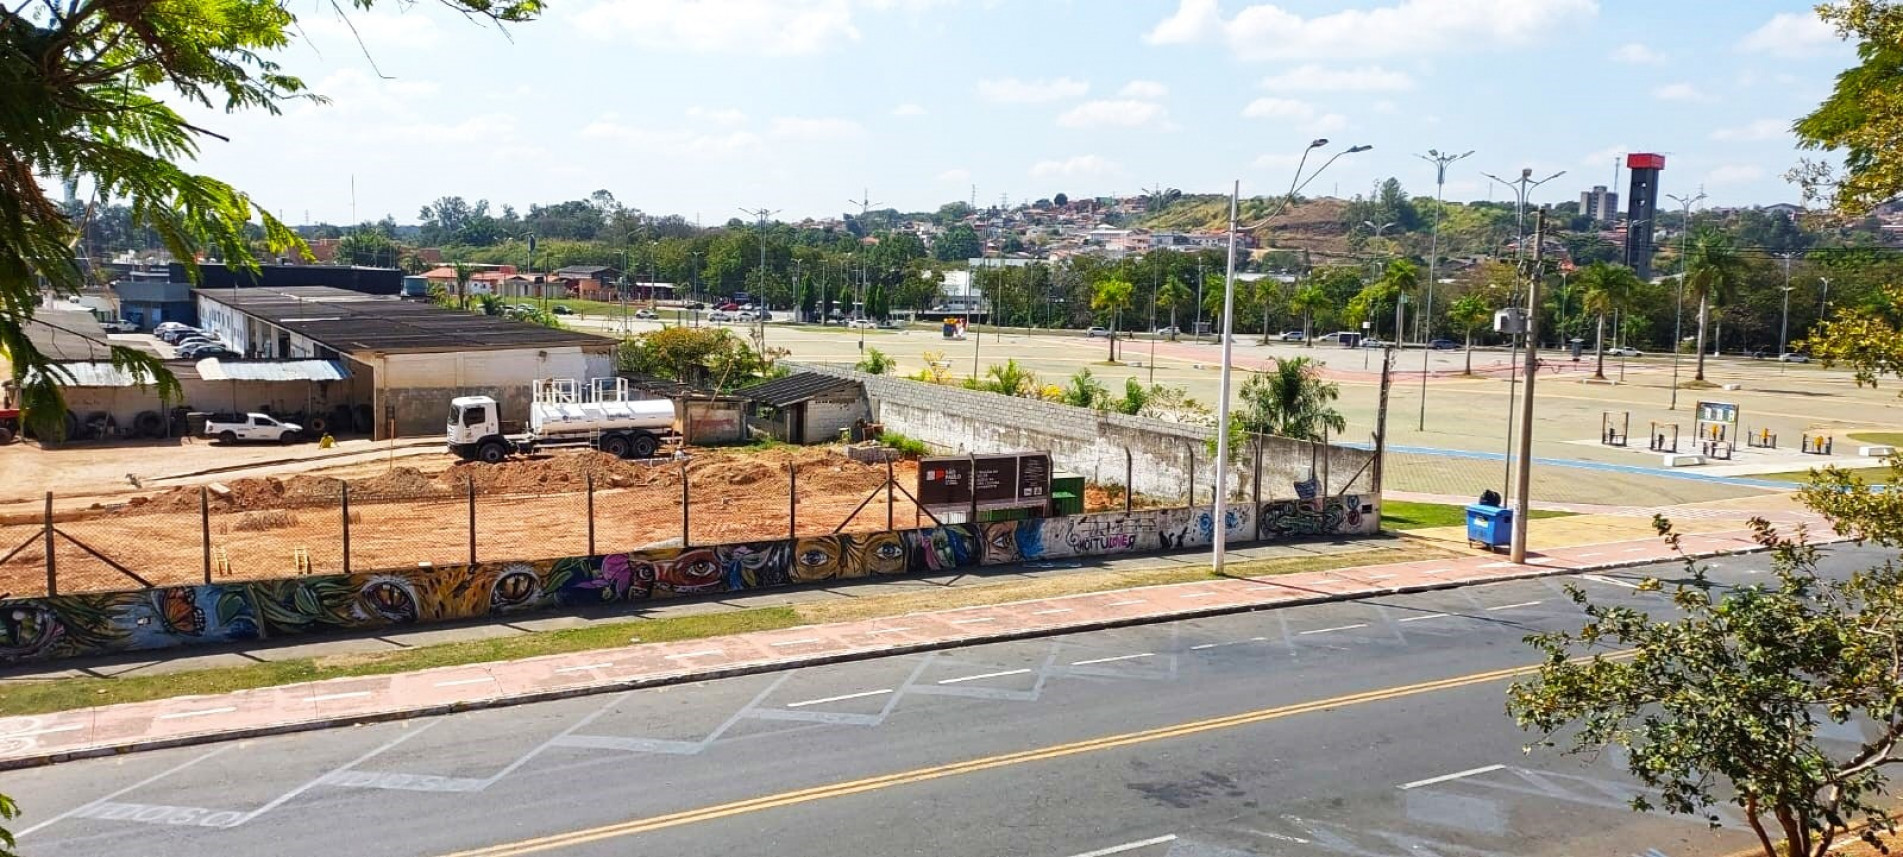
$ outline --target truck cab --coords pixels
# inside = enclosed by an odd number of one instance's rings
[[[447,439],[449,450],[466,460],[479,459],[489,463],[501,462],[513,451],[513,443],[502,435],[497,404],[493,398],[486,396],[453,397],[447,428]]]

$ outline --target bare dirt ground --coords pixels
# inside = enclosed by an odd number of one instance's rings
[[[256,579],[344,571],[342,484],[349,481],[350,570],[453,564],[471,560],[470,489],[474,486],[474,552],[478,562],[584,554],[590,552],[588,483],[594,480],[593,553],[678,543],[682,530],[682,461],[624,461],[596,452],[563,452],[495,465],[460,463],[445,455],[416,455],[388,460],[348,460],[320,471],[283,476],[203,477],[208,513],[200,519],[200,484],[56,499],[54,564],[62,594],[200,582],[204,577],[207,537],[214,580]],[[690,542],[697,544],[728,542],[883,529],[887,526],[886,465],[855,462],[829,448],[775,447],[770,449],[696,450],[687,460]],[[43,509],[38,502],[0,508],[0,596],[31,596],[46,591]],[[931,523],[902,492],[891,501],[891,522],[899,528]],[[893,478],[906,492],[916,489],[917,463],[901,460],[892,467]],[[1088,497],[1092,508],[1120,507],[1122,498],[1098,490]],[[789,515],[789,466],[797,470],[797,517]]]

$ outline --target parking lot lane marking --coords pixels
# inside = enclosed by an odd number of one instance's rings
[[[1302,631],[1297,635],[1311,635],[1364,628],[1368,627],[1368,623],[1357,623],[1355,624]]]
[[[899,627],[895,628],[889,628],[873,630],[870,634],[875,635],[907,632],[913,630],[911,627]]]
[[[722,654],[722,649],[709,649],[691,652],[668,655],[666,659],[684,659],[705,656]]]
[[[243,825],[291,800],[339,773],[349,770],[429,730],[444,721],[431,720],[414,729],[406,729],[403,734],[333,770],[323,773],[260,807],[245,814],[228,826],[233,828]]]
[[[495,681],[494,677],[488,676],[483,677],[446,681],[434,683],[436,687],[448,687],[468,685],[491,682]]]
[[[158,715],[155,719],[177,719],[204,716],[232,712],[238,709],[234,706],[225,706],[216,708],[177,712]]]
[[[366,697],[371,695],[371,691],[355,691],[351,692],[343,692],[320,695],[311,697],[310,701],[315,702],[328,701],[351,698],[357,698]]]
[[[1400,790],[1409,790],[1424,786],[1447,782],[1494,771],[1503,770],[1506,766],[1502,764],[1495,764],[1416,781],[1400,785]]]
[[[21,830],[15,834],[16,838],[21,838],[77,814],[91,810],[112,800],[233,749],[237,744],[226,744],[163,771],[91,802],[56,815],[44,821]]]
[[[834,696],[791,703],[786,704],[786,708],[796,708],[882,695],[893,693],[893,689],[879,689],[868,691]]]
[[[1047,615],[1061,613],[1073,612],[1072,608],[1053,608],[1044,610],[1034,611],[1032,615]]]
[[[1396,621],[1403,623],[1421,621],[1442,618],[1446,618],[1451,614],[1443,613],[1434,613],[1400,618]]]
[[[1114,662],[1145,658],[1154,656],[1153,653],[1140,653],[1136,654],[1109,657],[1076,661],[1071,663],[1072,666],[1078,666]]]
[[[1104,606],[1111,607],[1126,606],[1146,603],[1144,599],[1131,599],[1129,600],[1123,600],[1109,603]]]
[[[1542,601],[1536,600],[1511,604],[1494,606],[1485,608],[1490,611],[1496,611],[1516,609],[1541,605]]]
[[[780,647],[812,644],[821,642],[820,638],[803,638],[795,640],[771,642],[769,646]]]
[[[604,662],[595,664],[579,665],[555,669],[555,673],[566,673],[581,672],[602,669],[612,667],[614,664],[610,662]]]
[[[1186,593],[1178,597],[1185,599],[1196,598],[1213,597],[1221,593],[1211,592]]]
[[[1632,589],[1639,589],[1638,585],[1606,576],[1589,574],[1587,575],[1581,575],[1581,579]]]
[[[519,757],[484,781],[476,790],[480,792],[512,773],[533,758],[603,715],[633,695],[634,691],[627,691],[613,696],[603,705],[575,722],[561,732],[545,741],[540,745]]]
[[[959,625],[985,623],[997,621],[995,617],[983,617],[977,618],[958,620],[953,620],[948,624]]]
[[[973,675],[940,680],[936,684],[944,685],[1024,674],[1031,672],[1028,668],[1018,669]]]
[[[1119,845],[1074,855],[1071,857],[1107,857],[1111,855],[1123,853],[1151,846],[1165,844],[1174,841],[1178,838],[1174,835],[1167,835],[1158,837]]]

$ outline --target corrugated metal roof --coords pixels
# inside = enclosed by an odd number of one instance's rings
[[[751,400],[776,407],[780,407],[808,400],[822,394],[846,387],[859,387],[859,381],[816,373],[805,372],[734,391],[739,395]]]
[[[200,376],[206,380],[261,381],[336,381],[348,379],[351,375],[341,361],[309,359],[301,360],[260,360],[256,361],[226,360],[214,357],[198,361],[197,366]]]
[[[139,386],[131,374],[114,367],[110,362],[79,362],[57,362],[58,371],[54,372],[54,382],[67,387],[123,388]]]

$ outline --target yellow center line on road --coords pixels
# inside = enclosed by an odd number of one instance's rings
[[[862,779],[826,785],[530,839],[448,854],[443,857],[515,857],[755,812],[1023,764],[1100,751],[1266,722],[1330,709],[1373,703],[1525,676],[1537,672],[1541,665],[1527,665],[1334,697],[1024,751],[991,756]],[[1630,656],[1629,650],[1605,655],[1614,659]]]

